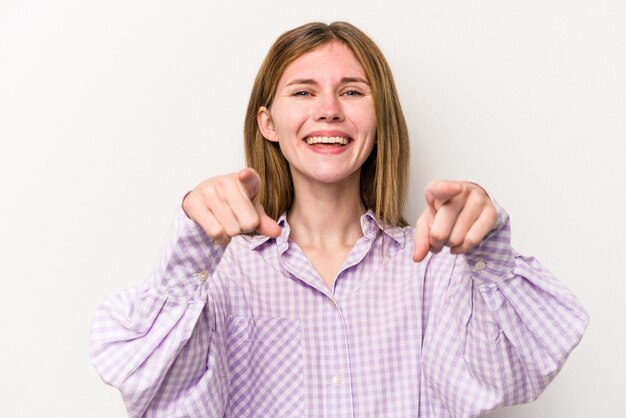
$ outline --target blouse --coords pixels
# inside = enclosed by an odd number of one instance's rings
[[[576,298],[545,268],[533,258],[520,255],[511,248],[509,217],[498,205],[498,224],[479,246],[463,255],[452,255],[446,248],[418,263],[412,261],[414,228],[383,225],[370,210],[359,219],[363,234],[345,260],[331,288],[327,286],[295,242],[289,239],[290,227],[284,214],[278,221],[283,233],[276,239],[260,235],[235,237],[227,247],[219,246],[180,210],[159,262],[144,285],[110,295],[98,309],[91,329],[91,360],[104,381],[120,389],[130,417],[419,417],[446,418],[477,417],[500,407],[533,401],[558,373],[572,349],[579,343],[589,317]]]

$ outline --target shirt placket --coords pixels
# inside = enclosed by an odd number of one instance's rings
[[[350,357],[350,347],[346,327],[346,322],[340,300],[330,295],[326,295],[324,305],[324,313],[322,320],[325,335],[320,335],[320,343],[323,347],[325,369],[322,374],[320,383],[324,388],[322,392],[326,393],[325,400],[329,417],[353,417],[353,400]]]
[[[317,365],[315,372],[316,380],[311,382],[318,387],[310,389],[322,396],[324,402],[313,407],[314,409],[321,408],[322,415],[330,417],[348,417],[353,416],[353,397],[351,375],[350,352],[350,342],[348,337],[346,321],[342,307],[341,287],[334,287],[335,292],[326,286],[306,257],[296,246],[283,247],[280,253],[281,264],[295,278],[317,290],[317,298],[320,304],[317,327],[319,332],[315,337],[317,349],[321,357],[315,361]],[[354,248],[359,254],[350,254],[347,260],[354,261],[345,266],[339,274],[336,281],[340,282],[345,269],[350,268],[355,261],[364,258],[362,253],[367,252],[362,243]]]
[[[355,280],[359,277],[346,273],[365,259],[372,246],[379,231],[373,221],[362,224],[364,236],[358,241],[347,257],[331,289],[327,287],[310,262],[296,245],[290,245],[287,240],[281,240],[278,247],[280,263],[293,277],[317,290],[322,312],[316,325],[319,333],[315,338],[320,358],[314,363],[319,367],[315,372],[316,380],[308,382],[318,387],[313,391],[322,396],[323,404],[318,397],[316,406],[309,405],[319,412],[311,414],[332,417],[354,417],[354,403],[351,364],[351,350],[346,318],[343,304],[349,303],[348,296],[351,290],[359,285],[355,283],[346,283],[344,279]]]

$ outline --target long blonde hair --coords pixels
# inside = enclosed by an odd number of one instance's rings
[[[329,24],[312,22],[283,33],[271,47],[256,77],[248,105],[244,126],[244,136],[246,163],[260,174],[263,187],[257,199],[270,217],[276,219],[291,207],[294,199],[294,189],[289,166],[277,143],[264,139],[257,124],[257,112],[261,106],[271,107],[279,80],[288,65],[301,56],[331,41],[340,41],[351,50],[364,69],[371,87],[377,122],[377,141],[370,155],[361,168],[360,186],[362,199],[365,207],[373,209],[377,217],[391,226],[406,226],[403,211],[406,198],[409,152],[408,132],[391,71],[382,53],[373,41],[355,26],[345,22],[336,22]]]

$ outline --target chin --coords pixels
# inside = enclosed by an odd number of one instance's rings
[[[356,173],[344,173],[332,172],[326,173],[318,171],[313,175],[308,178],[319,183],[330,185],[335,184],[342,183],[351,179]]]

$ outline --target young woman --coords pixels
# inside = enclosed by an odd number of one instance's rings
[[[390,70],[377,46],[353,25],[338,22],[331,24],[311,23],[286,32],[272,46],[255,80],[245,123],[246,169],[206,180],[187,195],[160,263],[145,285],[109,297],[98,310],[92,331],[91,356],[104,381],[120,389],[132,417],[351,417],[476,417],[496,408],[534,400],[555,376],[587,326],[587,315],[574,296],[534,259],[520,256],[511,248],[508,215],[475,183],[435,180],[425,189],[427,207],[412,229],[402,217],[407,182],[408,134]]]

